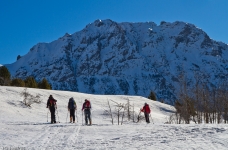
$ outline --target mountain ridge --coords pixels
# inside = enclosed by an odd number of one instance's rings
[[[227,44],[213,40],[201,29],[192,24],[179,21],[171,23],[162,21],[160,26],[153,22],[137,23],[130,23],[126,22],[120,23],[115,22],[109,19],[103,20],[98,19],[88,25],[80,31],[70,34],[67,33],[62,37],[50,43],[39,43],[31,48],[27,54],[13,64],[6,65],[13,77],[17,77],[24,78],[28,76],[34,76],[36,80],[40,81],[45,77],[52,85],[53,89],[66,90],[96,94],[118,94],[148,96],[150,91],[154,91],[158,99],[162,99],[169,103],[173,100],[177,98],[178,90],[178,86],[180,82],[179,76],[184,73],[187,74],[187,82],[194,82],[194,77],[195,71],[208,77],[203,79],[214,86],[227,75],[228,66],[226,65],[228,53],[228,48]]]

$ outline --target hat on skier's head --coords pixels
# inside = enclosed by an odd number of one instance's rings
[[[147,103],[143,104],[146,105],[147,105]]]
[[[52,95],[50,95],[49,98],[52,98]]]

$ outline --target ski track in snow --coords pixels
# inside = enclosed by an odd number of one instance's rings
[[[90,99],[92,99],[92,120],[94,124],[91,126],[86,126],[82,125],[82,120],[84,124],[84,116],[81,112],[77,112],[76,121],[78,122],[74,124],[69,123],[65,123],[66,119],[66,115],[67,111],[66,106],[69,97],[73,96],[76,100],[79,109],[82,105],[82,100],[80,99],[87,97],[85,94],[69,92],[51,91],[51,92],[58,100],[58,111],[57,121],[61,122],[56,124],[51,124],[46,121],[47,117],[46,101],[40,104],[33,105],[32,108],[28,108],[22,105],[19,95],[23,88],[0,87],[0,150],[21,148],[28,150],[71,150],[75,149],[86,150],[114,150],[118,149],[131,150],[181,150],[227,150],[228,146],[228,128],[227,124],[163,124],[167,121],[166,118],[172,110],[171,106],[169,106],[156,102],[146,101],[151,104],[153,123],[147,124],[143,121],[135,123],[124,120],[123,125],[117,125],[117,121],[115,118],[112,126],[110,117],[102,113],[107,103],[107,96],[96,96],[89,95]],[[38,93],[45,96],[43,99],[47,98],[51,90],[43,90],[29,89],[32,94]],[[134,104],[140,108],[143,102],[146,100],[139,97],[130,97]],[[124,96],[109,96],[114,100],[120,102],[124,101]],[[50,113],[48,114],[48,120],[50,120]],[[67,119],[69,119],[69,114],[67,114]],[[159,110],[167,110],[167,112]]]
[[[174,150],[183,149],[202,149],[208,150],[227,149],[228,145],[227,134],[228,136],[228,127],[225,125],[216,125],[219,127],[215,127],[212,125],[173,125],[151,124],[135,125],[137,124],[119,125],[107,125],[109,124],[101,125],[83,126],[79,124],[60,123],[54,124],[45,124],[37,123],[25,124],[21,123],[11,124],[4,124],[0,124],[1,130],[0,143],[1,147],[24,147],[27,149],[100,149],[104,150],[111,149],[170,149]],[[227,135],[224,138],[223,135]]]

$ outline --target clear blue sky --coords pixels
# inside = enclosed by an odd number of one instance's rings
[[[79,0],[10,0],[0,0],[0,64],[6,64],[15,62],[18,55],[25,55],[30,49],[33,46],[40,42],[50,42],[57,39],[65,34],[66,32],[71,34],[81,30],[88,24],[97,19],[110,19],[117,22],[141,22],[152,21],[158,24],[162,21],[173,22],[178,20],[194,24],[205,31],[212,39],[228,43],[228,0]]]

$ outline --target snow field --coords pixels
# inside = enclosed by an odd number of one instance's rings
[[[193,124],[187,125],[183,124],[179,125],[171,124],[164,124],[169,116],[174,110],[172,106],[152,101],[142,97],[132,96],[126,96],[120,95],[116,96],[108,95],[92,95],[80,93],[63,91],[58,91],[35,89],[28,89],[28,92],[33,95],[40,94],[43,101],[41,104],[33,104],[31,108],[26,107],[20,102],[24,99],[20,95],[24,88],[0,86],[0,149],[12,148],[37,149],[66,149],[97,149],[101,150],[118,149],[144,149],[149,150],[154,149],[158,150],[163,149],[165,150],[194,149],[216,150],[227,149],[228,145],[228,126],[224,124]],[[126,103],[129,98],[131,104],[134,104],[136,113],[142,106],[146,102],[150,105],[152,112],[153,123],[147,124],[143,121],[138,123],[134,123],[131,121],[124,120],[123,125],[117,125],[116,116],[114,120],[114,125],[111,124],[110,116],[104,115],[104,111],[108,108],[107,103],[107,99],[109,100],[114,112],[114,104],[110,101],[112,100],[119,103]],[[82,113],[80,109],[85,98],[91,99],[92,109],[92,118],[94,126],[82,126]],[[51,94],[57,99],[58,109],[56,119],[60,121],[60,123],[54,124],[50,124],[50,115],[46,106],[47,97]],[[65,123],[69,121],[69,114],[67,114],[67,104],[70,97],[74,97],[78,106],[76,121],[78,117],[78,122],[75,124]],[[47,113],[48,115],[48,122],[47,122]]]

